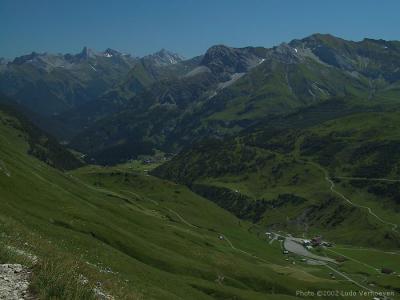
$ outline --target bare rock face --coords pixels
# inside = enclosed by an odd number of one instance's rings
[[[256,49],[251,47],[243,48],[236,48],[228,47],[224,45],[217,45],[208,49],[201,63],[202,65],[207,67],[213,72],[217,74],[226,74],[242,73],[246,72],[250,69],[258,64],[261,60],[265,53],[260,56],[261,53],[257,53]]]
[[[29,270],[25,267],[19,264],[0,264],[0,300],[11,300],[30,299],[34,299],[29,293],[28,289],[29,285],[29,278],[30,274]]]

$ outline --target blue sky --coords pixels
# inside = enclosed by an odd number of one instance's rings
[[[269,47],[296,38],[301,38],[316,32],[333,34],[348,39],[359,40],[365,37],[400,40],[400,0],[337,0],[333,1],[315,0],[183,0],[148,0],[144,1],[126,0],[59,0],[0,0],[0,57],[10,58],[35,51],[39,52],[76,53],[86,46],[102,51],[108,47],[141,56],[165,48],[182,54],[189,57],[203,53],[210,45],[221,44],[239,47],[248,45]]]

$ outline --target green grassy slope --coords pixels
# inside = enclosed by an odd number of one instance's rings
[[[241,221],[212,203],[192,193],[188,188],[138,172],[117,168],[86,167],[69,173],[63,173],[46,165],[32,156],[27,155],[28,143],[17,127],[0,123],[0,200],[1,248],[12,246],[37,255],[41,261],[34,271],[33,289],[44,298],[53,296],[66,298],[71,285],[66,284],[62,275],[55,284],[49,278],[67,266],[72,266],[75,275],[83,274],[91,283],[100,282],[103,289],[120,299],[251,299],[294,299],[296,289],[321,289],[351,288],[350,284],[328,279],[327,270],[302,264],[294,265],[286,260],[278,243],[270,244],[248,231],[251,224]],[[64,285],[64,293],[49,289],[50,284]],[[13,118],[2,113],[1,118]]]
[[[270,227],[274,227],[300,233],[321,233],[339,242],[381,247],[397,248],[399,244],[398,219],[398,190],[400,185],[398,181],[369,180],[383,178],[398,179],[397,145],[399,140],[398,129],[400,118],[398,112],[388,113],[357,113],[310,127],[293,126],[299,128],[259,128],[232,139],[202,143],[182,153],[171,161],[154,170],[153,174],[187,185],[193,190],[232,212],[239,217]],[[336,183],[332,192],[331,183],[326,177],[327,174]]]
[[[26,114],[20,113],[20,107],[8,102],[4,103],[0,103],[1,121],[2,125],[19,130],[19,136],[25,138],[29,146],[27,150],[28,153],[36,157],[51,166],[61,170],[67,170],[79,167],[84,164],[70,152],[58,143],[56,139],[41,130],[27,119]],[[1,100],[7,99],[1,96],[0,95]]]

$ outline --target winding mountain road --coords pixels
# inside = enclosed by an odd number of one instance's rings
[[[374,267],[373,266],[360,261],[345,255],[341,253],[335,251],[331,249],[326,248],[325,250],[329,252],[331,252],[339,256],[341,256],[353,261],[360,264],[364,265],[364,266],[373,270],[380,274],[381,273],[379,269]]]
[[[347,275],[339,271],[328,264],[329,263],[336,263],[333,259],[316,255],[310,252],[306,249],[299,243],[299,239],[292,237],[285,237],[284,246],[287,250],[301,256],[306,257],[319,263],[332,271],[336,273],[348,281],[367,291],[374,292],[369,288],[364,286],[351,278]],[[360,206],[352,202],[339,192],[335,190],[335,186],[334,182],[330,179],[326,171],[320,167],[321,166],[316,165],[319,169],[323,171],[325,175],[325,179],[331,184],[330,188],[332,192],[336,193],[352,205],[357,206],[368,209],[370,213],[384,223],[397,226],[397,225],[383,221],[380,217],[375,214],[367,207]],[[251,253],[236,247],[233,244],[223,233],[219,233],[220,237],[221,235],[231,249],[244,254],[264,263],[270,264],[270,262]],[[167,207],[168,211],[172,213],[177,216],[180,221],[187,226],[192,228],[199,229],[199,227],[191,223],[184,218],[176,211]],[[98,191],[105,193],[113,193],[119,195],[119,194],[108,190],[95,187],[91,186],[87,183],[83,183],[87,186]],[[127,192],[138,197],[140,196],[136,194],[131,191],[125,190],[121,192]],[[152,200],[153,204],[159,205],[158,201]],[[275,234],[277,238],[280,235]],[[79,181],[84,182],[78,179]]]
[[[330,188],[331,192],[337,195],[351,205],[355,207],[361,208],[367,210],[369,214],[375,218],[382,223],[386,225],[390,226],[393,232],[399,233],[398,228],[398,224],[391,223],[384,220],[379,216],[375,213],[373,211],[370,207],[357,204],[352,201],[343,194],[337,190],[335,188],[335,184],[325,169],[319,165],[313,162],[302,160],[299,161],[312,165],[322,171],[324,175],[325,180],[330,184]],[[397,182],[398,180],[400,183],[400,180],[388,179],[384,178],[378,179],[380,178],[369,178],[371,179],[356,177],[334,177],[337,178],[355,180],[386,181],[393,181]]]
[[[325,176],[326,181],[327,181],[331,184],[330,189],[332,192],[338,195],[347,202],[353,206],[365,209],[369,212],[368,213],[374,217],[382,223],[388,225],[392,227],[392,231],[399,233],[397,231],[398,225],[384,220],[375,213],[374,213],[370,207],[365,206],[357,204],[353,202],[348,198],[344,195],[335,189],[335,185],[332,179],[328,177],[327,173]]]
[[[371,289],[365,286],[364,286],[351,278],[345,274],[339,271],[327,264],[325,264],[325,268],[326,267],[332,271],[338,274],[342,277],[356,285],[361,288],[370,292],[374,293],[375,292]]]
[[[235,250],[235,251],[243,253],[265,263],[272,263],[268,261],[253,254],[238,248],[233,245],[233,244],[224,234],[220,233],[218,234],[223,237],[226,242],[227,242],[231,249]],[[190,227],[198,229],[199,227],[193,224],[192,224],[186,220],[177,212],[169,208],[167,208],[167,209],[178,217],[181,221],[181,222]]]
[[[396,182],[400,182],[400,179],[396,179],[378,178],[373,178],[355,177],[337,176],[336,176],[332,178],[343,179],[352,180],[369,181],[379,181]]]

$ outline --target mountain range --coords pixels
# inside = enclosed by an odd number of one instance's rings
[[[151,73],[153,68],[176,63],[183,59],[179,55],[163,50],[145,57],[141,60],[128,54],[124,54],[109,48],[102,52],[97,52],[85,46],[79,54],[53,54],[32,52],[31,54],[18,57],[11,61],[2,60],[0,71],[0,89],[6,96],[14,98],[22,105],[36,113],[46,116],[56,115],[94,100],[109,90],[128,74],[133,67],[140,62],[146,65]]]
[[[235,48],[219,45],[211,47],[204,55],[186,60],[182,56],[163,50],[139,59],[110,49],[103,52],[96,52],[85,47],[80,54],[72,55],[32,54],[16,58],[12,61],[2,65],[0,76],[0,91],[35,113],[49,117],[51,126],[45,129],[72,142],[73,146],[85,152],[95,154],[125,143],[120,140],[98,147],[95,135],[108,135],[100,129],[106,122],[108,128],[117,126],[121,132],[116,135],[130,136],[129,127],[136,128],[135,122],[144,130],[149,131],[155,140],[151,142],[152,147],[174,150],[177,138],[179,145],[210,134],[218,136],[238,131],[271,115],[283,114],[336,97],[353,98],[347,101],[349,106],[361,102],[359,106],[390,105],[392,95],[398,91],[400,74],[396,63],[399,57],[399,42],[367,39],[360,42],[347,41],[330,35],[315,34],[309,37],[271,48],[253,47]],[[161,123],[160,112],[164,127],[142,124],[156,119]],[[63,130],[53,125],[57,120]],[[196,135],[184,133],[186,129]],[[132,115],[138,120],[131,122]]]
[[[112,91],[96,100],[75,110],[70,111],[60,118],[71,134],[67,137],[73,147],[87,154],[100,163],[112,163],[129,159],[132,153],[148,152],[150,148],[175,153],[184,146],[208,136],[221,137],[237,133],[246,128],[274,116],[290,113],[309,106],[322,104],[331,99],[344,99],[344,105],[349,109],[363,110],[368,109],[389,108],[396,102],[399,85],[399,71],[397,62],[399,57],[399,43],[376,40],[364,40],[360,42],[347,41],[328,35],[317,34],[301,40],[297,40],[271,48],[232,48],[224,46],[213,46],[202,56],[160,68],[158,73],[140,65],[131,71],[126,79]],[[109,151],[121,154],[113,156],[113,161],[107,161]]]

